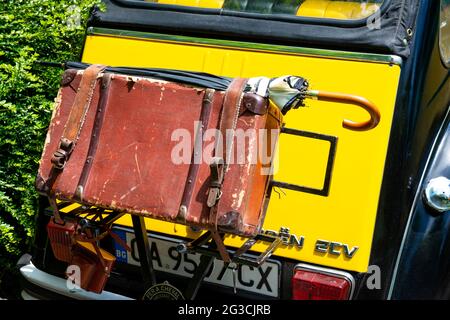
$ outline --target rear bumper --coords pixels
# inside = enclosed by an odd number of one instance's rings
[[[51,300],[64,299],[87,300],[133,300],[133,299],[125,296],[110,292],[104,291],[100,294],[89,292],[82,289],[69,290],[66,284],[66,280],[49,274],[38,269],[30,261],[19,268],[24,281],[22,295],[23,300]]]
[[[66,281],[62,276],[56,276],[48,272],[43,271],[35,266],[30,260],[31,256],[21,259],[17,265],[21,275],[20,287],[22,291],[21,295],[24,300],[133,300],[140,299],[148,287],[143,283],[139,268],[135,266],[120,264],[116,265],[116,272],[112,273],[105,290],[101,294],[97,294],[80,289],[72,291],[67,288]],[[218,297],[225,300],[239,299],[243,301],[255,299],[264,300],[273,300],[273,298],[248,292],[242,290],[238,290],[238,296],[234,293],[232,288],[222,286],[211,283],[203,283],[197,297],[198,300],[207,301],[216,301]],[[156,276],[160,283],[167,281],[172,285],[182,290],[185,289],[188,279],[174,274],[168,274],[157,271]]]

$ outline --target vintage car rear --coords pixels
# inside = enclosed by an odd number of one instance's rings
[[[173,223],[145,218],[145,229],[136,227],[130,215],[125,215],[115,225],[114,232],[133,249],[128,252],[122,244],[110,238],[103,240],[101,247],[116,255],[117,263],[102,294],[67,288],[64,274],[66,265],[56,260],[47,239],[46,226],[52,214],[44,197],[37,221],[37,233],[30,262],[21,263],[24,279],[23,298],[140,299],[152,284],[152,275],[148,271],[148,260],[154,265],[157,284],[165,282],[200,299],[235,296],[251,299],[374,299],[420,297],[445,297],[448,292],[439,285],[448,275],[448,237],[425,249],[422,254],[441,267],[424,266],[417,251],[407,253],[412,236],[408,231],[414,223],[414,212],[421,203],[428,157],[438,148],[432,143],[447,130],[444,121],[449,99],[448,71],[441,60],[439,50],[439,5],[420,1],[386,0],[360,1],[302,0],[283,1],[179,0],[141,1],[107,0],[105,8],[93,10],[88,26],[81,62],[112,66],[161,68],[203,72],[230,77],[298,75],[308,79],[312,89],[349,93],[369,99],[380,109],[381,121],[376,128],[366,131],[354,131],[343,128],[342,119],[366,120],[367,113],[351,105],[309,100],[306,108],[287,114],[279,143],[278,168],[270,188],[270,199],[262,233],[274,237],[282,236],[283,242],[260,268],[242,264],[234,271],[217,258],[199,288],[192,288],[189,281],[200,261],[200,256],[177,249],[180,242],[200,236],[200,230]],[[139,252],[145,253],[146,248],[139,248],[143,235],[150,238],[150,258],[139,259]],[[225,241],[230,251],[239,248],[245,240],[230,235]],[[79,204],[61,203],[61,212],[82,212],[85,208]],[[423,214],[439,220],[442,228],[448,227],[449,216],[431,215],[423,207]],[[266,251],[268,243],[256,243],[249,256],[254,257]],[[427,276],[411,266],[417,262],[425,268],[444,270]],[[425,283],[429,294],[419,293],[418,283]]]

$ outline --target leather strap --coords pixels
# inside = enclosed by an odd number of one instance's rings
[[[222,139],[216,139],[216,143],[215,156],[211,164],[211,182],[208,197],[207,204],[210,209],[210,214],[209,218],[212,225],[211,233],[223,261],[228,264],[231,260],[223,241],[223,237],[218,230],[218,210],[217,205],[221,195],[221,189],[231,158],[234,144],[234,132],[236,128],[245,88],[248,81],[246,78],[235,78],[226,92],[223,105],[219,128]],[[227,132],[233,133],[228,135]]]
[[[237,122],[240,112],[244,89],[248,81],[246,78],[235,78],[226,92],[222,109],[219,127],[222,139],[218,138],[216,140],[215,156],[210,166],[211,168],[211,183],[207,203],[208,207],[213,208],[217,203],[220,198],[220,190],[223,183],[224,176],[228,168],[233,150],[234,136],[234,132],[236,128]],[[226,135],[230,130],[233,134],[233,135]],[[216,220],[212,219],[217,226]]]
[[[92,65],[84,71],[83,76],[73,103],[70,114],[65,126],[58,149],[54,154],[52,160],[53,166],[57,169],[63,169],[79,137],[80,132],[85,120],[93,95],[98,76],[106,67],[102,65]]]
[[[192,154],[191,163],[188,174],[182,198],[180,209],[177,217],[182,223],[186,222],[186,217],[193,195],[195,184],[196,183],[192,183],[197,180],[197,176],[200,168],[200,164],[195,162],[196,152],[197,148],[202,145],[204,136],[204,130],[206,130],[211,120],[213,105],[215,97],[215,90],[208,88],[205,92],[203,99],[200,118],[201,124],[201,129],[197,129],[194,145],[194,151]]]
[[[228,167],[233,150],[234,140],[234,132],[236,128],[242,102],[244,92],[248,79],[244,78],[235,78],[232,82],[230,86],[225,95],[219,130],[220,130],[225,143],[224,149],[225,153],[224,156],[225,168],[225,172]],[[233,130],[233,135],[227,136],[227,131]]]

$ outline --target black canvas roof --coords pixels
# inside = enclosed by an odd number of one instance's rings
[[[410,41],[419,5],[419,0],[384,0],[379,13],[366,19],[356,20],[343,20],[308,18],[289,15],[271,15],[247,12],[239,12],[221,9],[205,9],[181,6],[168,5],[132,0],[103,0],[106,4],[106,11],[102,12],[98,9],[94,10],[89,22],[89,26],[153,32],[204,37],[300,46],[375,53],[394,54],[406,58],[410,53]]]

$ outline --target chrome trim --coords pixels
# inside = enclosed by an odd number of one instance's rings
[[[20,272],[25,279],[31,283],[37,286],[53,292],[57,294],[63,295],[73,299],[82,300],[135,300],[125,296],[110,292],[104,291],[100,294],[89,292],[82,289],[74,290],[72,291],[67,288],[65,279],[54,276],[37,269],[30,261],[30,263],[20,268]]]
[[[439,138],[443,130],[447,120],[450,114],[450,107],[449,107],[442,123],[434,140],[427,160],[421,177],[418,186],[415,197],[410,210],[407,223],[403,235],[402,240],[395,264],[393,273],[391,281],[389,285],[389,290],[387,298],[389,300],[391,300],[398,272],[398,269],[402,255],[405,245],[407,236],[411,225],[414,211],[416,207],[418,201],[421,201],[422,196],[423,192],[422,186],[426,176],[429,165],[433,158],[433,153],[439,141]]]
[[[294,273],[298,270],[302,270],[311,271],[327,275],[340,277],[350,281],[351,286],[350,295],[348,300],[352,300],[354,293],[356,284],[355,281],[354,277],[349,273],[344,271],[333,269],[322,267],[315,266],[307,264],[301,263],[297,264],[294,268]]]
[[[311,48],[300,47],[280,45],[272,45],[268,44],[217,39],[205,38],[200,38],[185,36],[160,34],[137,31],[132,31],[103,28],[90,27],[87,31],[87,36],[106,36],[118,38],[137,39],[147,39],[156,41],[171,42],[192,43],[202,45],[217,47],[225,47],[238,48],[242,50],[246,50],[268,52],[280,52],[288,54],[324,58],[330,58],[354,61],[370,62],[402,66],[403,60],[401,57],[394,55],[352,52]]]
[[[426,205],[433,210],[439,213],[444,213],[450,211],[450,181],[447,177],[440,176],[430,180],[424,190],[423,198]]]

